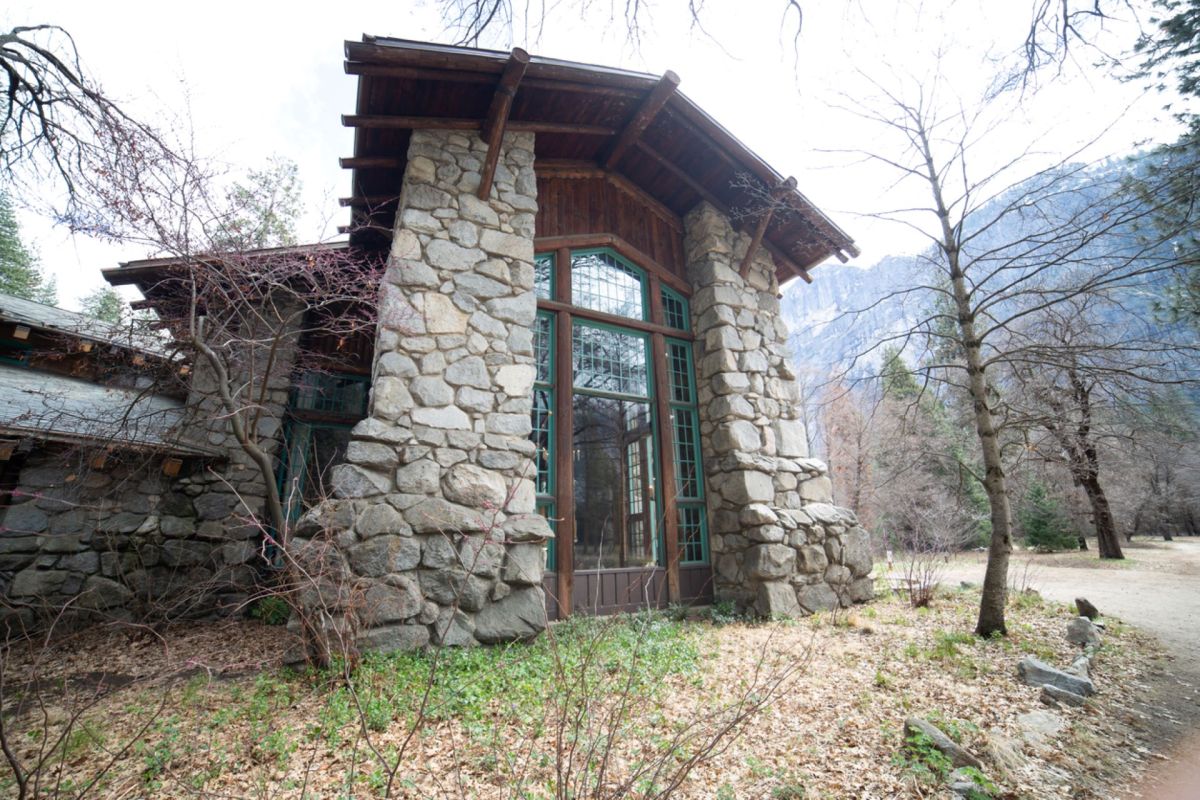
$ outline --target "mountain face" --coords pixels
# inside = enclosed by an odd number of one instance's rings
[[[1120,302],[1098,302],[1092,311],[1113,331],[1136,328],[1142,337],[1178,335],[1154,322],[1157,306],[1178,276],[1170,268],[1179,261],[1178,241],[1159,241],[1149,214],[1151,200],[1128,193],[1128,179],[1145,176],[1145,158],[1088,166],[1068,165],[1040,174],[1008,190],[971,213],[965,223],[963,262],[976,299],[990,298],[991,312],[1002,319],[1048,297],[1065,297],[1080,285],[1096,282],[1095,294],[1119,294]],[[860,376],[879,364],[884,346],[904,346],[903,334],[934,313],[937,293],[913,287],[945,284],[946,276],[937,252],[908,256],[888,255],[871,267],[827,263],[813,270],[814,283],[792,282],[784,291],[780,307],[791,332],[792,355],[798,366],[812,368],[819,374],[832,375],[844,368]],[[906,361],[916,363],[926,342],[913,340],[903,354]]]
[[[822,265],[813,271],[814,282],[810,285],[797,280],[785,287],[781,301],[781,311],[791,333],[790,342],[793,358],[798,364],[809,365],[820,372],[829,373],[859,356],[862,365],[877,365],[879,361],[879,341],[907,330],[920,316],[919,297],[915,294],[899,295],[903,290],[922,282],[922,273],[928,271],[922,258],[910,256],[890,256],[869,267],[836,263]]]

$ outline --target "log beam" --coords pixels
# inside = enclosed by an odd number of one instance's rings
[[[645,97],[612,146],[603,162],[605,168],[611,170],[637,141],[675,92],[680,82],[679,76],[669,69],[650,92]]]
[[[497,85],[489,110],[482,126],[481,137],[489,146],[481,174],[477,195],[482,200],[487,200],[490,194],[504,134],[512,104],[518,87],[529,63],[529,55],[522,48],[513,48]]]
[[[391,129],[399,130],[412,129],[432,129],[482,131],[484,120],[478,119],[422,116],[385,115],[341,115],[344,127]],[[618,132],[613,128],[605,126],[567,123],[509,120],[506,130],[540,133],[559,133],[583,136],[613,136]]]
[[[394,195],[389,196],[359,196],[339,198],[339,205],[343,207],[354,207],[377,208],[397,202],[398,197]]]
[[[362,156],[358,157],[339,157],[339,165],[344,169],[377,168],[393,169],[405,167],[405,161],[401,158],[382,156]]]
[[[760,215],[752,235],[750,243],[745,254],[739,272],[744,281],[748,277],[752,262],[760,246],[777,206],[786,195],[795,190],[798,181],[793,177],[789,177],[770,191],[767,207]]]

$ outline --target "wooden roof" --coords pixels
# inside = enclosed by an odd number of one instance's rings
[[[801,274],[833,255],[844,261],[859,254],[853,240],[777,172],[684,95],[673,90],[679,79],[669,72],[661,78],[637,72],[513,53],[432,44],[365,35],[362,42],[345,42],[346,73],[359,76],[356,113],[342,117],[344,124],[355,128],[354,155],[341,163],[353,171],[353,196],[341,201],[352,208],[351,243],[367,246],[380,243],[392,229],[411,131],[427,127],[487,131],[496,118],[498,105],[507,105],[507,130],[535,131],[537,171],[605,168],[618,172],[681,217],[704,199],[728,213],[764,208],[764,197],[782,197],[784,210],[771,213],[762,242],[774,254],[782,280]],[[749,233],[758,226],[753,216],[738,224]],[[515,93],[503,89],[511,85],[518,72]],[[755,188],[746,188],[747,176]]]

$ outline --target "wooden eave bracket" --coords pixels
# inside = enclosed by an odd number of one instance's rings
[[[668,69],[654,87],[646,96],[611,147],[602,162],[605,169],[611,170],[637,141],[676,91],[680,81],[679,75]]]
[[[771,190],[769,206],[759,218],[739,271],[743,281],[747,278],[754,258],[761,244],[778,203],[788,194],[796,190],[797,182],[796,177],[789,177]]]
[[[513,48],[499,80],[488,112],[481,129],[481,137],[489,146],[481,174],[477,195],[479,199],[485,200],[489,198],[501,148],[502,140],[515,94],[528,66],[530,58],[527,52],[520,48]]]

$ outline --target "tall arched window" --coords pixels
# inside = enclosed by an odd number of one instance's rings
[[[532,438],[536,446],[538,510],[551,519],[559,538],[550,553],[548,567],[559,574],[558,587],[569,593],[573,582],[561,574],[658,570],[677,587],[680,565],[707,565],[708,547],[689,315],[683,285],[672,289],[663,278],[609,248],[561,249],[536,256],[535,279],[539,308],[534,334],[536,370],[532,418]],[[618,597],[608,604],[615,609],[625,605]]]

